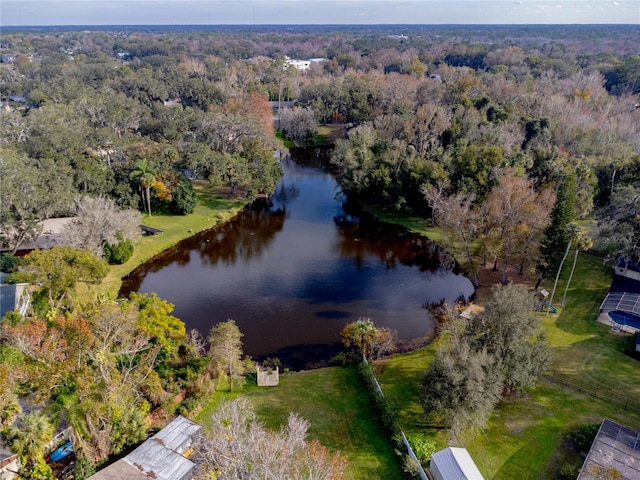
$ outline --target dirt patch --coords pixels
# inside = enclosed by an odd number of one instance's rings
[[[482,305],[491,297],[491,293],[493,286],[500,284],[502,277],[502,268],[500,264],[495,272],[489,263],[486,267],[480,267],[478,274],[480,285],[476,290],[474,303]],[[509,283],[517,285],[524,285],[530,290],[534,289],[537,279],[534,275],[530,274],[519,275],[519,270],[511,265],[508,269],[508,279]]]

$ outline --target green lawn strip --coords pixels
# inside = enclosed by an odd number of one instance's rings
[[[270,428],[279,429],[286,421],[290,412],[294,412],[310,422],[308,437],[316,440],[333,451],[340,451],[347,457],[349,464],[346,479],[386,479],[402,477],[402,470],[391,443],[379,426],[377,415],[372,406],[355,368],[330,367],[321,369],[285,374],[280,376],[280,383],[279,387],[261,388],[248,386],[243,393],[251,399],[261,420]]]
[[[152,216],[145,215],[141,223],[145,225],[162,230],[161,234],[150,236],[143,236],[136,242],[133,255],[125,264],[110,266],[109,273],[97,288],[98,292],[116,295],[120,289],[122,278],[131,272],[140,265],[186,238],[196,233],[213,227],[227,221],[238,213],[244,206],[246,202],[233,198],[221,197],[206,181],[195,181],[194,185],[198,199],[198,203],[193,213],[185,216],[152,213]]]
[[[611,269],[602,265],[602,259],[586,254],[581,254],[576,269],[565,307],[560,307],[559,315],[540,315],[550,343],[554,348],[553,369],[565,375],[574,376],[577,380],[598,388],[634,398],[640,398],[640,363],[623,353],[630,345],[631,335],[613,333],[609,326],[596,322],[600,305],[606,294],[612,279]],[[564,267],[568,271],[561,278],[558,289],[562,294],[570,267]]]

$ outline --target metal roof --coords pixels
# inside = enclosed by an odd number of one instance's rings
[[[92,480],[99,480],[126,479],[131,480],[152,478],[158,480],[179,480],[189,478],[196,464],[183,455],[190,448],[193,435],[202,427],[180,415],[165,427],[138,447],[124,458],[100,471],[91,477]]]
[[[145,442],[124,458],[124,461],[129,464],[148,477],[160,480],[178,480],[184,478],[195,467],[195,463],[175,452],[165,447],[152,438]]]
[[[192,438],[194,434],[200,430],[201,426],[182,416],[178,416],[150,439],[178,453],[183,454],[189,448]]]
[[[452,447],[448,447],[433,454],[431,458],[432,466],[435,461],[438,470],[444,479],[449,480],[485,480],[465,448]]]

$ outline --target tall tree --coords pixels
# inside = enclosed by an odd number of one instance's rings
[[[0,190],[0,242],[14,254],[24,244],[35,240],[42,231],[42,227],[39,221],[42,217],[39,206],[41,202],[40,198],[44,195],[46,188],[40,171],[31,165],[28,159],[11,149],[4,148],[0,149],[0,176],[2,180],[2,186]]]
[[[141,193],[142,194],[143,206],[147,211],[150,217],[151,215],[151,188],[156,180],[156,168],[145,158],[141,158],[135,165],[135,169],[131,172],[130,177],[138,182]]]
[[[513,394],[533,385],[540,374],[544,372],[550,360],[550,354],[540,322],[531,314],[533,310],[533,297],[524,286],[500,286],[493,289],[491,299],[486,303],[484,311],[474,318],[467,333],[472,338],[471,343],[475,350],[485,350],[496,359],[496,366],[502,371],[504,394]]]
[[[499,179],[498,185],[492,189],[486,200],[487,222],[491,230],[490,235],[496,240],[497,254],[502,262],[502,285],[508,284],[508,267],[515,260],[522,260],[522,256],[530,253],[531,239],[541,232],[547,221],[551,198],[545,191],[537,193],[533,188],[532,181],[525,177],[516,175],[511,171],[507,170]]]
[[[243,352],[241,339],[243,335],[237,326],[234,320],[229,319],[225,322],[220,323],[211,328],[208,337],[208,341],[210,345],[208,353],[217,368],[219,373],[227,376],[229,383],[229,388],[231,392],[235,382],[239,381],[244,373],[244,365],[242,361]]]
[[[480,284],[478,276],[479,261],[476,255],[483,230],[483,223],[487,222],[482,208],[474,205],[475,194],[459,193],[445,198],[440,204],[438,215],[440,225],[446,232],[450,240],[451,248],[458,251],[462,260],[461,264],[468,273],[476,289]]]
[[[628,258],[636,261],[640,260],[640,186],[626,185],[616,188],[608,206],[599,214],[599,239],[612,259],[616,261],[621,258]]]
[[[344,345],[348,347],[353,346],[357,348],[361,354],[370,360],[373,358],[374,343],[376,338],[376,328],[370,318],[366,317],[360,317],[356,322],[352,322],[346,325],[341,332],[341,335]]]
[[[540,267],[541,272],[544,276],[557,272],[567,247],[570,242],[569,224],[575,219],[576,178],[574,174],[566,176],[559,186],[554,205],[551,211],[551,221],[544,231],[544,237],[542,241],[541,249],[543,257]]]
[[[439,347],[434,360],[425,373],[422,382],[422,402],[425,414],[433,420],[442,422],[452,428],[452,433],[457,436],[466,429],[478,429],[485,425],[493,409],[502,397],[518,392],[534,384],[537,378],[547,367],[550,357],[539,323],[532,318],[533,298],[525,287],[515,286],[499,287],[494,288],[492,297],[487,303],[484,311],[468,322],[462,319],[453,320],[442,335],[447,340]]]

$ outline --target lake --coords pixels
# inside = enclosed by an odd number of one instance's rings
[[[378,222],[373,218],[345,213],[341,194],[334,176],[325,168],[318,151],[294,153],[283,161],[284,176],[270,201],[258,201],[229,222],[189,238],[140,267],[124,280],[121,295],[133,291],[154,292],[175,305],[174,315],[184,321],[188,329],[196,328],[206,337],[211,326],[228,319],[234,319],[243,334],[244,351],[254,359],[279,357],[287,368],[298,369],[316,366],[341,350],[340,331],[347,324],[363,316],[370,317],[376,326],[394,328],[402,340],[421,338],[433,331],[433,321],[422,305],[442,299],[452,301],[460,296],[469,297],[473,292],[471,281],[454,270],[452,259],[434,243],[395,226]]]

